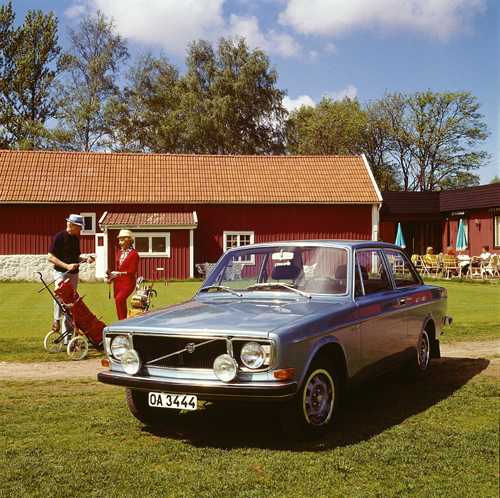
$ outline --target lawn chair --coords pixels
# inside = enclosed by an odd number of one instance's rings
[[[450,278],[453,276],[460,276],[460,270],[457,259],[453,256],[443,255],[443,271],[445,278]]]

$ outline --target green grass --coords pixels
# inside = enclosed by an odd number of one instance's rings
[[[181,497],[395,497],[498,497],[498,432],[499,388],[496,378],[486,376],[473,380],[446,374],[449,365],[442,363],[431,379],[417,384],[406,383],[395,373],[386,375],[354,391],[332,434],[319,442],[291,443],[283,438],[272,409],[266,406],[234,407],[210,405],[204,409],[180,415],[168,428],[150,428],[142,425],[130,415],[125,405],[123,389],[100,384],[95,381],[16,383],[0,383],[0,472],[2,476],[0,497],[26,497],[132,497],[136,496]],[[484,368],[483,360],[475,360],[471,368],[454,359],[457,372],[470,368],[470,375]]]
[[[273,497],[435,498],[487,498],[499,496],[499,449],[498,432],[500,396],[498,378],[485,372],[491,361],[484,359],[444,358],[433,362],[426,380],[411,384],[396,370],[373,380],[351,392],[332,433],[318,442],[292,443],[283,437],[272,405],[234,406],[216,403],[203,405],[200,410],[182,414],[167,427],[147,427],[138,422],[127,409],[122,388],[101,384],[95,380],[75,381],[0,382],[0,497],[208,497],[221,498]],[[52,320],[51,301],[45,293],[37,294],[38,284],[1,283],[0,361],[68,361],[67,354],[49,355],[43,348],[43,337]],[[449,341],[498,337],[498,285],[463,284],[459,282],[431,281],[447,287],[449,294],[449,313],[456,321],[443,338]],[[114,300],[108,300],[106,284],[83,284],[79,289],[90,309],[108,323],[115,320]],[[199,282],[180,282],[158,289],[157,307],[191,298]]]
[[[438,285],[446,288],[448,292],[448,314],[454,320],[451,326],[444,328],[445,332],[440,340],[444,343],[467,340],[487,340],[500,337],[500,283],[493,284],[487,281],[483,282],[472,282],[463,280],[451,281],[440,279],[424,279],[428,285]]]
[[[53,299],[47,290],[37,291],[43,287],[41,283],[3,282],[0,285],[0,361],[68,361],[68,356],[64,354],[49,355],[44,349],[43,342],[46,335],[51,329],[53,321]],[[91,312],[108,325],[117,321],[115,302],[112,295],[112,288],[105,283],[79,283],[78,292]],[[166,287],[163,281],[159,281],[154,284],[158,294],[153,300],[153,306],[157,308],[183,301],[192,298],[200,285],[200,281],[172,282]],[[92,348],[89,351],[89,358],[101,356],[102,355]],[[111,299],[108,298],[111,290]]]

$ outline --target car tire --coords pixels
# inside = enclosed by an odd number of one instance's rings
[[[166,408],[156,408],[149,406],[148,399],[148,392],[135,390],[126,388],[125,391],[127,405],[130,411],[137,419],[145,424],[151,425],[161,423],[178,416],[181,410]]]
[[[330,360],[319,354],[313,361],[299,390],[292,399],[279,405],[279,417],[281,425],[286,435],[291,439],[297,441],[304,441],[316,439],[325,436],[331,428],[338,409],[340,398],[340,387],[335,369]]]
[[[429,368],[431,348],[431,344],[429,336],[426,330],[423,331],[419,339],[417,347],[411,359],[405,366],[405,370],[408,376],[412,380],[419,380],[425,377]]]

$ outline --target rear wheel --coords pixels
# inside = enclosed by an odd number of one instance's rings
[[[303,441],[320,438],[330,430],[338,408],[340,391],[336,371],[330,360],[319,354],[314,360],[306,375],[305,381],[296,394],[291,400],[279,406],[279,414],[280,422],[287,436],[296,441]]]
[[[428,334],[426,330],[423,330],[418,343],[416,352],[410,362],[406,364],[406,371],[411,379],[417,380],[423,378],[427,373],[430,360],[430,342]]]
[[[67,353],[72,359],[77,361],[82,359],[86,356],[88,352],[89,346],[87,339],[83,336],[75,336],[68,344],[67,349]]]
[[[178,416],[181,410],[166,408],[156,408],[149,406],[148,397],[148,392],[135,390],[125,388],[126,401],[130,411],[138,420],[146,424],[155,424],[163,422]]]
[[[63,348],[64,344],[64,340],[60,332],[50,331],[46,336],[44,340],[44,346],[47,351],[52,354],[59,352]]]

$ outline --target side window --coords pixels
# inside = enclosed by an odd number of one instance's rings
[[[372,250],[364,250],[356,252],[356,269],[355,294],[358,296],[371,294],[392,289],[389,275],[383,258],[382,251],[378,249]]]
[[[396,250],[386,250],[386,254],[395,283],[397,288],[400,288],[409,286],[420,285],[420,281],[416,272],[410,263],[406,255],[403,253]]]

